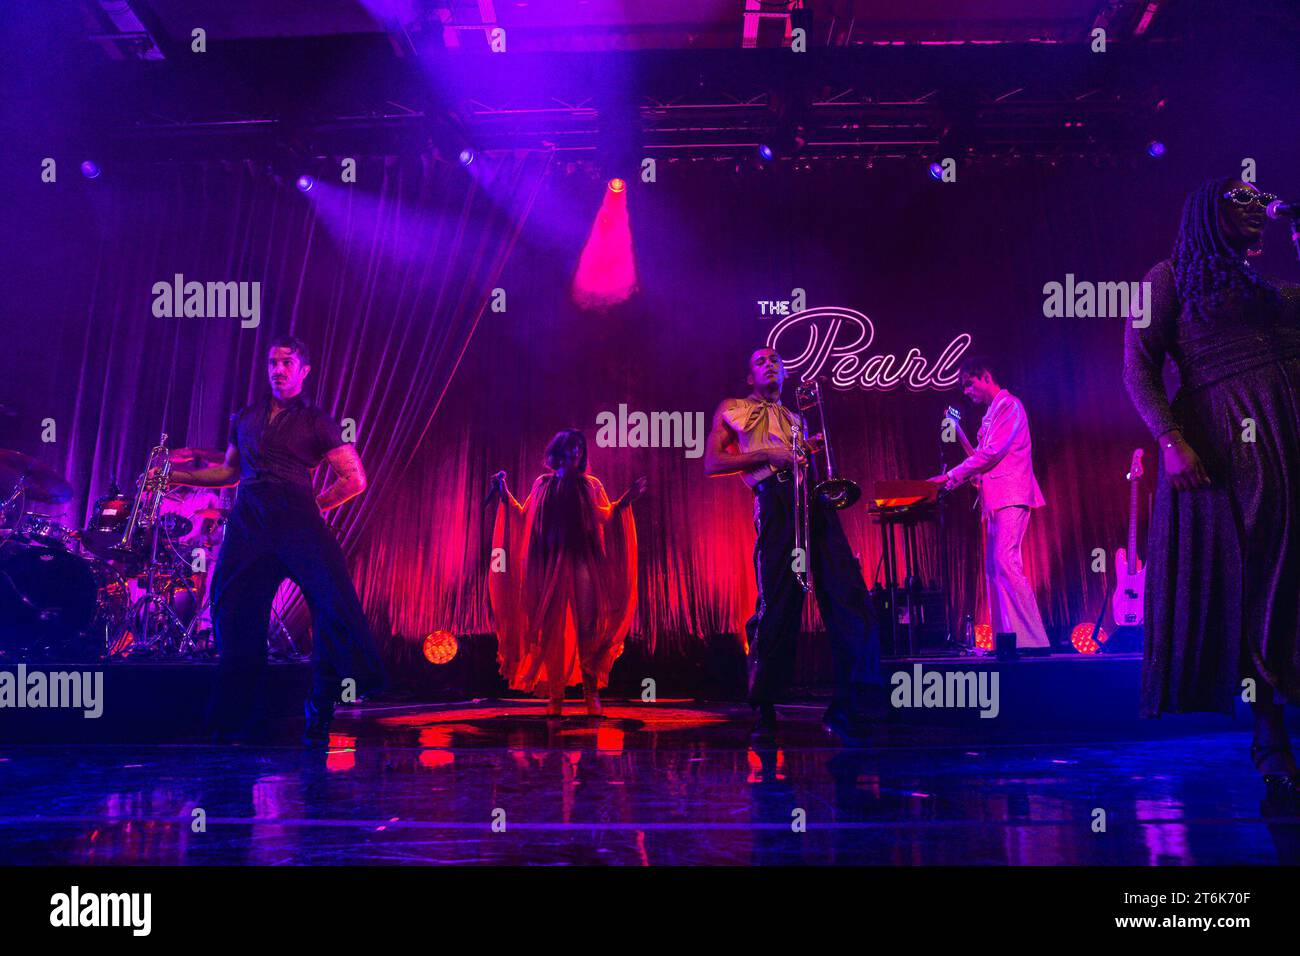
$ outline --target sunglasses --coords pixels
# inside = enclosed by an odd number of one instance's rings
[[[1279,198],[1275,195],[1244,188],[1236,188],[1225,192],[1223,198],[1227,199],[1239,206],[1245,207],[1255,203],[1265,207]]]

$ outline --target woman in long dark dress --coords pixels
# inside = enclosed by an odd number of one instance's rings
[[[1230,713],[1238,695],[1253,703],[1256,724],[1251,754],[1265,781],[1265,805],[1300,809],[1300,781],[1283,720],[1283,705],[1300,697],[1300,285],[1275,283],[1255,273],[1247,257],[1259,249],[1268,197],[1240,180],[1206,181],[1187,198],[1172,256],[1151,269],[1150,325],[1125,330],[1125,386],[1161,450],[1161,468],[1149,533],[1142,710],[1147,717],[1166,712],[1211,711]],[[1175,365],[1180,384],[1171,404],[1161,379],[1165,357]]]

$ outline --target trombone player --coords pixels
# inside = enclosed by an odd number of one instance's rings
[[[835,693],[823,720],[827,729],[851,740],[863,736],[873,703],[883,698],[877,626],[861,570],[842,529],[835,509],[810,493],[805,554],[795,554],[800,521],[796,511],[795,477],[807,464],[795,451],[795,431],[806,429],[802,419],[780,402],[786,375],[780,354],[770,348],[760,348],[749,356],[747,382],[751,389],[747,397],[725,399],[717,408],[705,449],[704,466],[708,477],[739,474],[754,495],[756,540],[754,562],[759,594],[755,612],[746,625],[748,648],[748,700],[759,716],[753,729],[756,739],[772,739],[776,731],[775,703],[786,693],[793,675],[798,631],[807,587],[807,571],[831,643],[835,670]]]

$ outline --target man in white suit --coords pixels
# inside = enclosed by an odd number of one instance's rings
[[[1020,400],[998,384],[987,360],[972,357],[963,362],[961,373],[963,393],[974,403],[988,406],[973,448],[959,426],[956,431],[968,457],[945,474],[928,479],[950,491],[967,481],[977,480],[985,531],[985,573],[994,633],[1015,632],[1018,648],[1050,648],[1033,591],[1024,573],[1020,549],[1032,509],[1046,504],[1032,470],[1032,444],[1027,416]]]

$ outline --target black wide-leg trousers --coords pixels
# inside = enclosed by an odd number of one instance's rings
[[[299,586],[311,611],[313,626],[313,700],[323,704],[340,700],[343,680],[354,679],[358,695],[377,692],[384,684],[383,666],[337,539],[318,511],[311,488],[276,483],[242,484],[225,530],[212,584],[212,617],[219,654],[218,675],[210,712],[211,729],[218,734],[240,735],[257,732],[263,723],[267,674],[267,639],[274,597],[286,577]]]
[[[753,560],[759,589],[756,611],[747,624],[749,701],[755,704],[774,703],[784,695],[793,679],[801,614],[806,596],[794,572],[795,520],[793,482],[769,480],[761,484],[755,498],[755,526],[757,534]],[[870,699],[882,686],[878,626],[857,558],[853,554],[836,512],[814,497],[811,512],[807,561],[812,573],[813,591],[830,641],[835,672],[835,704],[855,709],[870,705]]]

